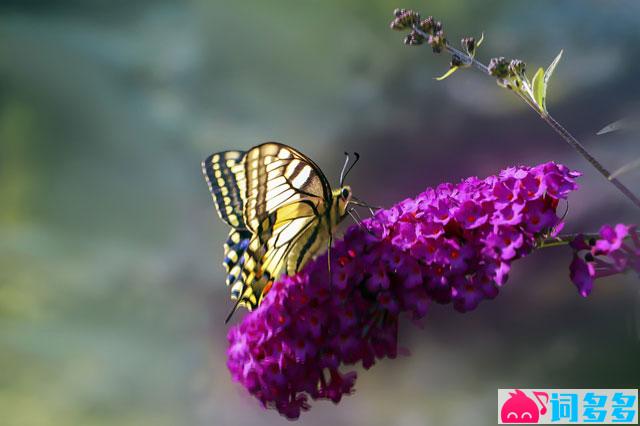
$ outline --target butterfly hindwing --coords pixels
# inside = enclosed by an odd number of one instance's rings
[[[244,229],[245,227],[243,216],[244,204],[244,192],[246,192],[246,179],[244,166],[242,161],[245,153],[241,151],[226,151],[218,153],[212,154],[202,164],[203,171],[218,213],[222,219],[234,228]]]
[[[293,245],[286,258],[286,270],[289,275],[299,271],[303,265],[324,247],[326,246],[328,238],[330,237],[331,229],[324,216],[317,219],[317,223],[310,224],[304,231],[299,238],[300,243]]]
[[[292,216],[282,220],[282,214],[287,213],[289,209],[282,211],[277,211],[270,215],[270,225],[265,227],[262,235],[254,235],[244,253],[243,257],[238,263],[237,270],[232,272],[235,278],[241,264],[241,272],[232,289],[232,297],[237,294],[242,295],[240,304],[252,309],[259,304],[275,278],[284,272],[290,274],[296,273],[309,257],[303,254],[311,253],[310,249],[326,241],[328,234],[318,225],[321,218],[305,216],[300,217]],[[291,253],[297,253],[294,260]]]
[[[227,240],[224,245],[224,259],[223,264],[227,273],[226,285],[232,285],[240,275],[241,273],[244,262],[244,256],[252,236],[251,232],[244,230],[238,230],[232,228],[230,232]]]
[[[305,262],[305,255],[310,248],[314,247],[317,241],[325,241],[328,236],[326,227],[322,226],[325,222],[324,217],[312,203],[302,200],[288,204],[277,210],[274,214],[273,226],[269,236],[265,243],[266,253],[262,268],[276,274],[280,271],[291,275],[298,272]]]
[[[239,270],[239,275],[232,287],[232,298],[239,298],[238,306],[244,306],[251,310],[258,306],[265,288],[268,288],[274,279],[269,273],[260,273],[260,265],[265,251],[257,236],[253,235],[246,250],[244,251],[242,260],[240,262],[242,266]]]

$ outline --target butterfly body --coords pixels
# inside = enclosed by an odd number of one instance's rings
[[[228,274],[226,282],[231,288],[231,298],[237,300],[236,307],[244,306],[250,309],[257,307],[275,279],[282,274],[292,275],[298,271],[323,248],[328,245],[337,226],[347,213],[347,207],[351,199],[351,190],[347,185],[333,191],[325,176],[313,161],[293,148],[274,142],[268,142],[245,151],[228,151],[212,154],[203,163],[203,171],[213,197],[219,216],[232,227],[224,247],[225,257],[223,264]]]

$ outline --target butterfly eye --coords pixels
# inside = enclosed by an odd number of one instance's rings
[[[350,193],[349,189],[347,188],[343,188],[341,192],[341,197],[346,200],[349,197]]]

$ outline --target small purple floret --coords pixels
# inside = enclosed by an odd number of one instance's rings
[[[579,235],[572,241],[571,245],[574,250],[573,260],[570,266],[570,278],[584,298],[592,292],[594,280],[598,278],[634,270],[640,275],[640,237],[636,225],[615,224],[615,226],[605,225],[601,227],[598,239],[587,241],[583,235]]]
[[[538,240],[562,225],[556,213],[558,202],[578,187],[574,179],[580,175],[559,164],[548,163],[533,167],[514,167],[483,180],[473,177],[456,184],[442,184],[411,199],[407,199],[363,222],[368,232],[357,226],[351,226],[331,250],[331,278],[328,271],[326,254],[311,261],[295,277],[283,276],[275,283],[259,307],[229,331],[228,367],[233,378],[241,383],[267,407],[275,409],[292,420],[309,408],[309,399],[328,399],[336,403],[353,391],[356,372],[340,372],[340,366],[361,363],[366,370],[378,359],[396,357],[398,353],[397,338],[399,314],[406,313],[415,320],[424,317],[431,302],[450,303],[460,312],[472,311],[482,300],[495,298],[501,286],[506,283],[512,262],[530,253]],[[614,235],[606,240],[614,247],[617,241]]]

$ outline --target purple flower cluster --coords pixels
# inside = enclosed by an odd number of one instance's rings
[[[608,225],[602,226],[599,233],[599,238],[586,239],[583,235],[579,235],[571,242],[571,246],[574,250],[573,260],[570,266],[570,278],[584,298],[592,292],[594,280],[598,278],[634,270],[640,275],[640,235],[635,225],[618,224],[614,226]]]
[[[339,366],[361,363],[366,370],[378,359],[396,357],[398,317],[403,311],[416,320],[425,316],[430,302],[451,303],[460,312],[472,310],[484,299],[493,299],[507,279],[512,262],[530,253],[538,241],[560,228],[561,220],[556,213],[558,202],[578,187],[574,180],[580,174],[554,162],[533,167],[513,167],[485,179],[469,178],[458,184],[443,184],[376,214],[363,222],[363,227],[353,226],[331,250],[331,269],[328,273],[326,254],[310,262],[295,277],[283,276],[275,283],[259,307],[229,331],[228,367],[234,379],[240,382],[267,407],[273,407],[288,418],[296,418],[309,407],[308,399],[329,399],[336,403],[345,395],[352,392],[356,376],[355,372],[342,373]]]

